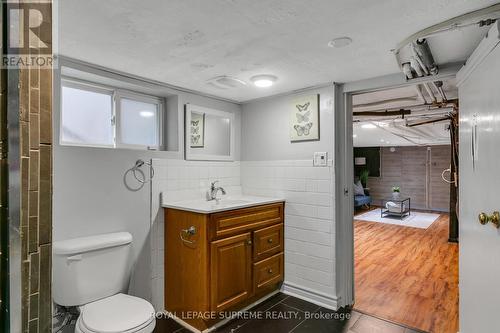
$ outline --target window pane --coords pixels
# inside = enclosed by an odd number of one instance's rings
[[[91,145],[114,145],[112,121],[112,96],[108,94],[79,89],[63,85],[62,92],[61,143],[67,143]]]
[[[158,138],[158,105],[153,103],[147,103],[124,98],[120,99],[120,113],[118,129],[120,133],[119,137],[122,144],[137,145],[153,147],[159,147]]]

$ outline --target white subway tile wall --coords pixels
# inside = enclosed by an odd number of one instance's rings
[[[241,181],[243,194],[284,197],[286,201],[285,210],[285,283],[311,290],[335,299],[334,252],[334,230],[334,177],[332,160],[328,161],[328,167],[312,167],[312,160],[293,160],[289,161],[241,161]]]
[[[155,174],[154,180],[151,184],[152,199],[151,204],[151,235],[152,295],[151,299],[154,307],[158,311],[164,309],[164,224],[163,213],[160,200],[168,200],[175,201],[195,199],[204,199],[211,182],[218,180],[229,196],[241,194],[240,169],[240,161],[230,162],[189,161],[169,159],[153,159]]]

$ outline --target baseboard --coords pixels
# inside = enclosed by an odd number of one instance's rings
[[[282,286],[282,292],[288,295],[296,297],[317,305],[333,310],[338,310],[338,300],[336,296],[329,295],[319,292],[300,286],[294,284],[289,282],[284,282]]]

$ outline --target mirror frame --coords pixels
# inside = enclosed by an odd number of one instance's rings
[[[234,161],[235,141],[235,116],[233,113],[212,109],[191,104],[185,104],[185,124],[184,128],[185,136],[184,134],[185,160],[212,161]],[[228,118],[230,119],[230,151],[229,155],[218,155],[196,154],[194,152],[197,148],[191,148],[190,141],[190,134],[191,112],[195,112],[202,113],[206,115],[211,115]]]

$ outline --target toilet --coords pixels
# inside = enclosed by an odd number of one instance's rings
[[[149,302],[143,299],[125,294],[131,273],[131,255],[132,235],[127,232],[119,232],[71,239],[53,243],[53,298],[55,303],[64,306],[78,306],[80,311],[75,329],[75,333],[151,333],[155,327],[155,310]]]

